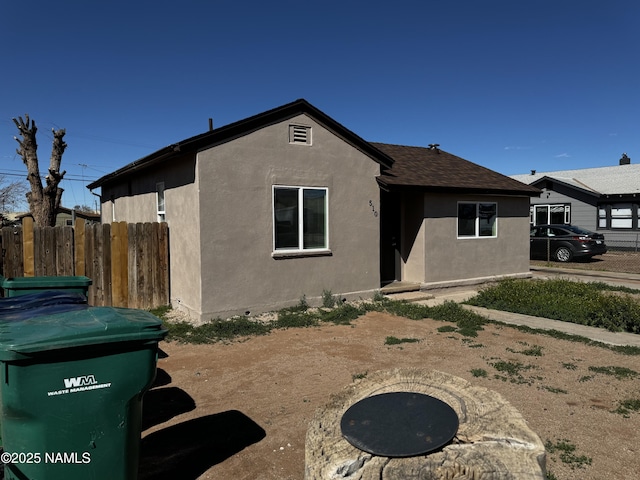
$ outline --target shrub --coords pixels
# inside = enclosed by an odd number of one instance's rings
[[[365,313],[364,309],[356,307],[351,304],[346,303],[327,312],[323,312],[321,317],[322,321],[329,322],[336,324],[348,325],[354,320]]]
[[[473,369],[470,371],[474,377],[485,377],[485,379],[488,375],[488,372],[485,370],[481,368],[475,368],[477,369]]]
[[[429,307],[405,301],[389,301],[384,303],[386,311],[391,314],[415,320],[420,320],[429,317],[430,313],[430,309]]]
[[[288,310],[283,310],[278,313],[277,319],[274,324],[274,328],[293,328],[308,327],[318,325],[318,317],[306,311]]]
[[[323,290],[322,297],[322,303],[323,307],[328,308],[332,308],[336,305],[337,301],[337,298],[332,294],[331,290]]]

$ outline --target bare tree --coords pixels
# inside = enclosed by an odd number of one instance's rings
[[[94,209],[91,207],[87,205],[75,205],[72,209],[78,212],[89,213],[95,213]]]
[[[16,211],[24,206],[24,200],[27,190],[26,185],[23,180],[15,181],[8,181],[5,175],[0,175],[0,214],[3,214]]]
[[[60,172],[60,166],[63,154],[67,146],[63,139],[66,129],[53,130],[53,144],[48,173],[45,178],[46,184],[43,188],[38,162],[36,136],[37,128],[34,121],[26,114],[24,121],[21,116],[13,120],[22,136],[22,140],[15,137],[21,147],[17,151],[27,168],[27,176],[31,189],[26,195],[35,224],[41,226],[54,226],[55,224],[57,210],[60,205],[63,189],[58,186],[67,171]]]

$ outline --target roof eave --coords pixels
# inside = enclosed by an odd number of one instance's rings
[[[147,156],[133,162],[95,181],[86,187],[91,190],[123,176],[134,173],[157,163],[165,161],[178,154],[193,152],[225,142],[302,113],[308,114],[321,124],[384,167],[390,168],[394,162],[393,159],[303,99],[300,99],[290,103],[219,128],[187,139],[163,148]]]
[[[386,191],[419,191],[427,193],[453,193],[470,194],[493,195],[524,196],[530,197],[539,196],[543,192],[535,187],[532,189],[511,189],[489,188],[460,187],[454,186],[441,186],[419,185],[388,183],[383,179],[377,176],[378,185]]]
[[[538,185],[542,185],[546,182],[551,182],[559,184],[571,189],[576,190],[591,196],[598,198],[602,196],[602,193],[596,191],[588,188],[583,188],[570,183],[564,182],[554,177],[548,176],[544,176],[529,184],[529,185],[538,188]]]

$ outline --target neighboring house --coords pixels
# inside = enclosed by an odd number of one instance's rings
[[[533,171],[529,174],[514,175],[510,177],[541,189],[543,194],[538,198],[532,198],[530,221],[531,225],[550,223],[571,224],[604,234],[608,245],[632,248],[637,248],[640,231],[640,165],[631,164],[629,158],[624,153],[618,165],[605,167],[546,172]]]
[[[87,212],[85,211],[71,209],[64,207],[58,207],[56,215],[56,226],[73,226],[76,219],[83,219],[90,223],[100,223],[101,217],[100,213]],[[25,216],[32,217],[31,212],[28,212],[16,215],[16,219],[20,224]]]
[[[170,228],[170,273],[172,305],[201,320],[238,314],[261,312],[297,303],[304,295],[313,305],[327,290],[348,299],[371,297],[383,284],[399,280],[423,287],[529,274],[528,218],[530,196],[539,194],[539,190],[435,148],[404,147],[369,143],[302,99],[171,145],[95,181],[88,188],[101,188],[102,222],[125,221],[130,222],[167,221]]]

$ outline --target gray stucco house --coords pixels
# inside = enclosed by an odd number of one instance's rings
[[[310,303],[318,302],[325,289],[348,299],[371,297],[384,284],[406,281],[423,288],[529,274],[529,198],[539,194],[539,190],[450,154],[436,147],[408,147],[367,142],[304,100],[299,100],[165,147],[91,183],[89,189],[101,188],[102,220],[135,222],[162,221],[169,222],[171,299],[173,307],[186,311],[196,320],[272,310],[297,303],[304,294]]]
[[[640,165],[632,164],[628,155],[624,154],[617,165],[602,167],[546,172],[533,171],[529,174],[514,175],[510,177],[543,190],[541,196],[532,198],[530,210],[530,224],[558,223],[571,224],[604,234],[609,247],[638,248],[640,232]]]

